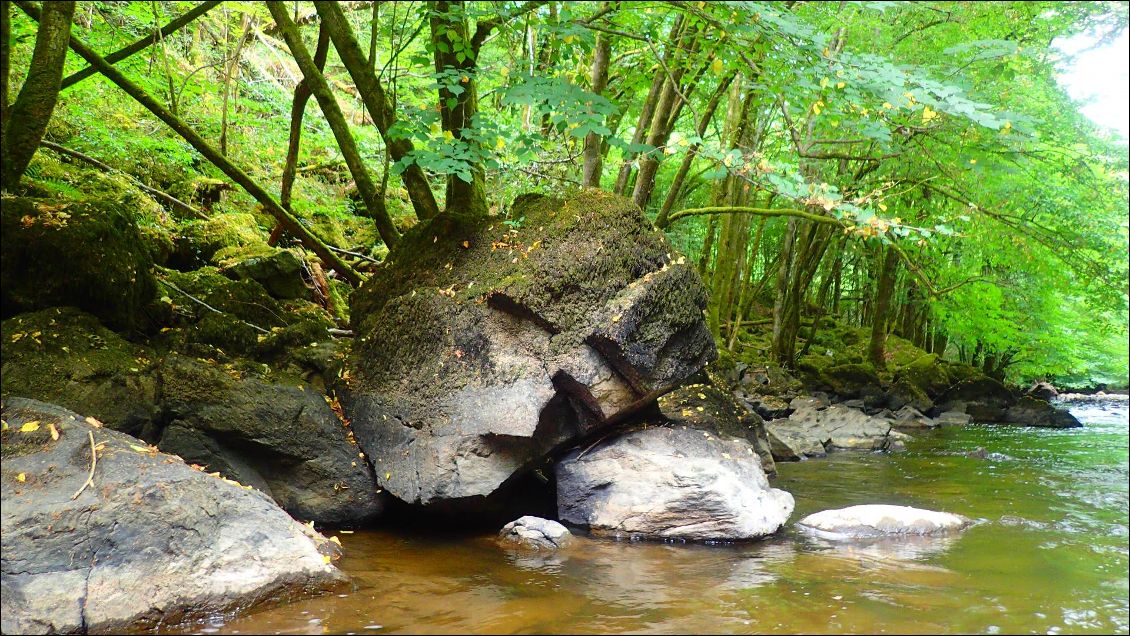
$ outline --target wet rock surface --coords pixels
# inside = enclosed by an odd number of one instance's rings
[[[770,487],[753,447],[746,441],[683,428],[651,427],[628,433],[594,447],[573,451],[560,460],[556,467],[559,518],[565,523],[585,527],[600,535],[622,538],[670,539],[704,541],[753,539],[771,534],[783,525],[795,507],[791,494]]]
[[[787,418],[770,421],[765,425],[775,458],[782,461],[794,461],[808,457],[819,457],[832,450],[882,450],[890,448],[892,421],[883,418],[870,416],[863,412],[840,404],[822,406],[823,402],[816,398],[798,398],[793,400],[794,412]]]
[[[971,525],[971,520],[959,515],[904,506],[880,504],[867,504],[823,511],[806,516],[797,523],[798,528],[820,538],[836,540],[861,539],[883,537],[943,535],[959,531]]]
[[[596,191],[587,191],[566,202],[539,196],[521,197],[513,208],[526,220],[513,230],[495,219],[469,219],[447,213],[409,231],[384,267],[352,296],[352,319],[357,338],[346,369],[350,378],[344,406],[360,445],[373,460],[380,485],[405,502],[456,509],[481,506],[511,480],[557,448],[631,414],[694,373],[717,355],[702,315],[706,293],[697,275],[629,201]]]
[[[567,546],[572,540],[572,536],[566,527],[555,521],[532,516],[524,516],[505,525],[499,533],[499,539],[503,544],[527,549],[552,551]]]
[[[328,589],[343,582],[345,577],[330,562],[337,546],[290,517],[263,493],[194,470],[176,457],[159,453],[138,439],[93,424],[91,420],[60,407],[30,400],[10,398],[4,400],[0,492],[2,496],[2,628],[4,633],[103,632],[175,623],[255,605],[260,602]],[[99,456],[90,482],[85,488],[92,462],[91,435]]]

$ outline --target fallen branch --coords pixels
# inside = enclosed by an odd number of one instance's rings
[[[88,431],[89,440],[90,440],[92,460],[88,477],[79,489],[72,495],[71,500],[75,500],[87,487],[93,485],[93,477],[95,472],[97,461],[97,451],[92,431]]]
[[[226,313],[213,307],[202,300],[184,291],[168,280],[161,279],[162,284],[166,285],[176,291],[211,311],[222,315]],[[266,334],[270,334],[271,332],[249,322],[243,320],[236,317],[235,319],[244,324],[249,326],[262,333]]]
[[[343,254],[380,265],[382,261],[381,261],[360,253],[340,248],[327,244],[327,246],[332,252]]]
[[[205,220],[209,218],[201,211],[169,194],[146,185],[137,178],[121,170],[115,168],[83,153],[70,149],[46,140],[41,140],[40,145],[61,154],[69,156],[87,163],[109,173],[118,172],[130,179],[135,185],[148,194],[188,213],[199,219]]]
[[[842,226],[842,222],[832,217],[813,213],[802,210],[781,208],[763,208],[739,206],[712,206],[714,207],[691,208],[682,210],[669,216],[665,227],[684,217],[715,214],[750,214],[769,217],[780,216],[801,218],[818,223]]]

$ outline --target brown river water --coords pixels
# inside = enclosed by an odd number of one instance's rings
[[[866,634],[967,633],[1127,633],[1130,629],[1130,502],[1127,402],[1072,406],[1085,428],[1070,430],[977,426],[921,432],[903,453],[837,453],[825,458],[779,466],[774,486],[792,492],[798,504],[790,522],[821,509],[865,503],[893,503],[956,512],[979,520],[960,536],[929,540],[837,545],[800,536],[790,526],[766,541],[739,545],[697,545],[619,542],[581,537],[566,552],[540,556],[501,548],[490,535],[373,530],[338,534],[345,550],[339,566],[354,579],[354,590],[192,626],[176,633],[270,634],[381,633],[624,633],[657,634],[849,633]],[[963,454],[978,447],[1006,456],[978,460]]]

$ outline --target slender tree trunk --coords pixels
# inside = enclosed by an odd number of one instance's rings
[[[288,147],[282,175],[280,190],[280,203],[287,210],[291,210],[291,197],[293,186],[296,176],[298,157],[301,143],[302,125],[306,106],[312,94],[308,80],[304,78],[296,86],[292,103]],[[319,27],[318,39],[313,60],[315,65],[319,72],[323,70],[328,53],[329,43],[329,34],[324,22]]]
[[[415,145],[408,139],[393,135],[391,131],[397,122],[394,108],[375,73],[371,63],[367,63],[344,13],[336,2],[317,1],[315,7],[330,35],[335,47],[355,84],[381,135],[392,159],[399,162],[412,155]],[[436,216],[439,212],[438,205],[426,176],[420,166],[413,162],[401,174],[401,178],[409,195],[417,218],[424,220]]]
[[[9,99],[10,53],[10,41],[11,37],[10,28],[10,0],[1,0],[0,5],[0,131],[4,130],[7,122]]]
[[[47,2],[43,9],[28,74],[14,104],[4,112],[6,116],[0,141],[0,189],[11,190],[15,188],[39,146],[58,98],[75,5],[73,1]],[[6,87],[8,77],[4,77]]]
[[[604,139],[601,135],[591,132],[585,136],[584,145],[584,156],[582,185],[599,188],[603,164],[602,147]],[[602,94],[607,86],[611,48],[611,41],[605,33],[598,33],[596,37],[591,72],[592,92],[598,95]]]
[[[710,282],[708,278],[709,267],[711,262],[716,230],[717,216],[711,215],[709,218],[701,255],[698,265],[698,272],[708,286]]]
[[[227,155],[227,137],[229,121],[229,102],[233,87],[233,80],[237,73],[242,50],[250,34],[252,26],[251,17],[248,13],[243,13],[241,23],[242,29],[240,38],[237,43],[232,59],[226,69],[224,80],[220,145],[221,154]],[[175,116],[176,112],[175,104],[171,110]]]
[[[214,148],[189,126],[176,117],[157,101],[75,37],[71,35],[69,47],[131,97],[164,122],[207,159],[242,187],[290,232],[344,278],[355,284],[360,284],[364,279],[329,249],[300,222],[286,210],[263,188]],[[40,9],[26,0],[15,0],[18,7],[35,20],[40,20]]]
[[[886,365],[886,354],[887,324],[897,270],[898,256],[894,249],[888,247],[883,250],[882,264],[879,273],[879,278],[876,288],[871,336],[868,349],[870,361],[875,365],[876,369],[884,369]]]
[[[690,149],[684,157],[674,178],[660,211],[657,216],[655,224],[660,228],[666,227],[669,214],[672,210],[682,188],[698,150],[702,145],[696,142]],[[700,140],[704,134],[718,107],[723,96],[736,75],[731,73],[719,83],[701,116],[695,131]]]
[[[666,76],[661,68],[657,69],[648,93],[642,105],[641,110],[631,142],[632,146],[642,144],[649,131],[649,126],[652,121],[655,108],[659,101],[661,92],[666,82]],[[639,154],[638,152],[630,152],[625,154],[614,189],[615,193],[626,197],[633,168],[633,163]],[[682,15],[676,19],[667,41],[673,43],[679,42],[684,22]],[[664,63],[668,64],[674,54],[669,48],[664,57]]]
[[[385,206],[383,196],[377,191],[367,167],[362,159],[343,114],[327,82],[308,52],[297,28],[291,19],[283,2],[276,0],[267,3],[268,8],[302,73],[328,122],[361,196],[369,216],[374,220],[381,238],[390,249],[398,242],[399,235]]]
[[[469,145],[476,151],[479,142],[464,136],[464,131],[472,126],[477,112],[477,91],[474,77],[476,70],[475,51],[468,31],[463,0],[439,0],[431,4],[430,23],[434,62],[436,73],[456,73],[457,82],[462,91],[458,95],[442,83],[439,92],[439,101],[442,129],[460,143]],[[487,212],[485,189],[485,173],[481,162],[475,160],[469,168],[469,180],[453,174],[447,176],[445,211],[484,217]]]

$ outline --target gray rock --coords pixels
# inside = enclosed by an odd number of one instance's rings
[[[372,519],[382,511],[384,503],[372,471],[346,427],[327,404],[323,395],[304,385],[275,384],[250,376],[235,379],[222,367],[179,356],[171,356],[158,368],[165,424],[157,443],[161,450],[181,456],[187,461],[260,489],[296,518],[334,524],[359,523]]]
[[[261,601],[327,589],[346,579],[330,562],[337,548],[311,529],[293,520],[264,494],[192,469],[178,458],[158,453],[134,437],[93,425],[79,415],[56,406],[19,398],[8,398],[4,402],[0,493],[2,497],[2,629],[4,633],[100,632],[142,629],[250,607]],[[74,497],[90,474],[92,434],[99,451],[91,484]],[[22,432],[21,425],[39,422],[36,431]]]
[[[351,297],[355,343],[346,367],[350,381],[343,399],[359,443],[373,461],[381,486],[403,501],[426,506],[478,510],[506,497],[499,492],[514,476],[529,470],[552,451],[611,423],[623,420],[704,367],[717,353],[702,314],[707,295],[695,271],[648,222],[640,210],[626,200],[593,190],[582,192],[567,202],[538,196],[519,197],[512,213],[526,218],[520,228],[511,229],[495,220],[443,215],[411,229],[375,275]]]
[[[563,522],[588,528],[597,534],[628,538],[669,539],[698,541],[754,539],[773,533],[785,523],[795,504],[790,493],[770,488],[753,447],[745,440],[716,437],[707,432],[678,428],[654,427],[633,431],[594,448],[572,451],[557,464],[558,514]]]
[[[573,535],[564,526],[557,522],[533,516],[524,516],[505,525],[499,533],[499,538],[503,543],[519,547],[540,550],[556,550],[570,544]]]
[[[805,456],[818,456],[823,453],[818,446],[825,450],[879,450],[888,449],[892,422],[883,418],[870,416],[860,411],[838,404],[825,408],[813,408],[800,403],[798,398],[793,403],[801,407],[786,419],[775,420],[766,424],[766,429],[777,460],[792,461]]]
[[[1030,396],[1034,398],[1046,401],[1050,401],[1057,398],[1059,394],[1058,390],[1050,383],[1041,381],[1036,383],[1026,391],[1026,395]]]
[[[1082,423],[1066,410],[1057,408],[1046,401],[1030,396],[1024,396],[1006,410],[1004,419],[1006,423],[1038,427],[1061,428],[1070,428],[1081,427]]]
[[[806,516],[797,523],[798,528],[820,538],[834,540],[868,538],[890,536],[915,536],[942,535],[964,529],[973,523],[970,519],[956,514],[932,511],[912,507],[880,504],[868,504],[823,511]]]
[[[972,418],[966,413],[958,411],[947,411],[940,414],[936,419],[939,426],[964,426],[969,424]]]
[[[939,411],[956,410],[960,403],[965,405],[964,411],[976,422],[1006,422],[1006,411],[1016,403],[1016,397],[1010,389],[998,381],[988,377],[982,376],[960,382],[947,390],[935,400]]]
[[[892,424],[895,428],[906,429],[915,429],[936,428],[941,425],[936,421],[923,415],[920,411],[912,406],[907,405],[900,408],[897,412],[893,414]]]
[[[765,420],[769,420],[787,417],[792,411],[788,401],[776,396],[754,394],[741,396],[750,405],[755,412]]]

